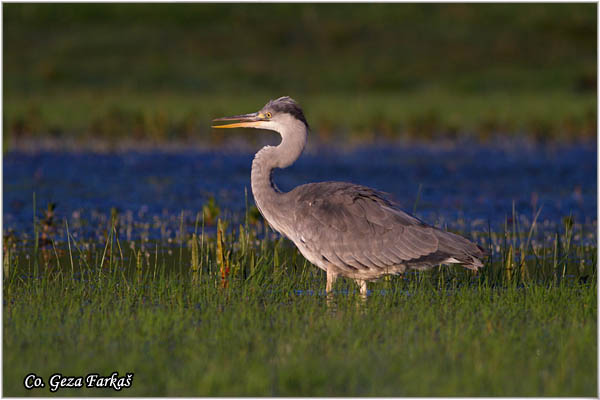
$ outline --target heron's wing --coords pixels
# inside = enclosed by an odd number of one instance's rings
[[[335,182],[325,182],[300,186],[290,193],[295,197],[294,222],[299,239],[313,251],[319,253],[330,262],[339,267],[357,270],[380,270],[416,261],[439,251],[439,240],[436,229],[399,209],[380,192],[362,186]]]

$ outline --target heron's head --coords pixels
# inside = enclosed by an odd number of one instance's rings
[[[253,113],[219,118],[213,120],[214,122],[227,121],[239,121],[234,123],[213,126],[213,128],[239,128],[244,127],[264,129],[277,131],[281,133],[296,129],[301,128],[305,131],[308,130],[308,124],[301,108],[295,100],[288,96],[284,96],[270,101],[258,111]]]

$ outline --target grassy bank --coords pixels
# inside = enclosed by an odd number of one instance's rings
[[[308,95],[296,98],[304,106],[313,138],[323,142],[338,141],[359,143],[372,140],[401,139],[428,140],[438,137],[468,136],[472,138],[484,140],[502,135],[547,140],[594,139],[596,130],[595,114],[596,102],[595,97],[564,93],[546,93],[543,100],[533,93],[487,95],[483,98],[476,94],[460,94],[436,91],[424,91],[402,95],[380,94],[352,97],[337,95]],[[58,139],[70,139],[83,143],[100,138],[113,143],[125,140],[149,140],[158,142],[184,140],[216,145],[225,140],[222,133],[216,133],[209,128],[213,117],[256,111],[277,94],[253,94],[236,99],[221,95],[178,95],[170,93],[155,93],[151,95],[83,92],[71,92],[63,96],[33,95],[25,101],[5,104],[5,112],[8,134],[7,141],[38,137],[40,132],[46,132],[46,136]],[[247,133],[228,133],[226,137],[248,138]]]
[[[371,285],[368,303],[361,305],[354,283],[343,279],[336,283],[334,301],[329,307],[324,296],[324,273],[307,263],[287,241],[275,238],[251,212],[238,226],[234,219],[214,225],[208,210],[187,230],[182,217],[180,230],[161,240],[125,240],[127,227],[116,214],[101,228],[102,237],[77,235],[77,228],[51,229],[40,219],[34,238],[25,243],[15,235],[4,239],[4,395],[51,395],[47,388],[25,391],[22,380],[31,371],[46,381],[53,372],[76,377],[94,372],[109,376],[113,371],[134,373],[133,386],[117,393],[109,389],[61,389],[59,395],[117,395],[136,396],[268,395],[493,396],[594,396],[597,391],[597,327],[596,246],[585,244],[583,227],[569,221],[555,234],[543,231],[544,224],[525,226],[507,224],[505,232],[471,233],[472,238],[494,253],[479,275],[459,268],[446,268],[385,279]]]
[[[596,4],[479,4],[463,5],[361,4],[357,5],[297,4],[228,5],[222,4],[171,5],[67,4],[8,4],[4,9],[4,133],[9,141],[27,137],[51,136],[87,140],[95,138],[117,141],[124,137],[165,141],[177,139],[211,140],[209,120],[216,116],[255,110],[271,98],[286,94],[300,100],[316,135],[327,141],[333,135],[368,141],[374,136],[431,138],[437,135],[471,135],[479,137],[510,133],[544,139],[594,137],[596,124]]]

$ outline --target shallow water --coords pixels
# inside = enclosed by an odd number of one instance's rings
[[[533,218],[534,211],[543,206],[538,221],[559,222],[571,214],[577,222],[585,225],[596,222],[596,168],[597,158],[595,145],[471,145],[465,146],[375,146],[352,151],[331,151],[323,148],[305,152],[295,165],[275,173],[275,181],[283,191],[303,183],[327,180],[349,181],[373,187],[392,194],[405,210],[412,212],[416,205],[417,215],[429,223],[449,226],[463,220],[478,230],[488,231],[488,221],[493,229],[499,229],[512,214],[513,203],[518,214]],[[33,192],[36,194],[38,215],[50,201],[57,203],[56,215],[58,219],[84,215],[109,215],[113,206],[121,213],[129,211],[141,219],[156,216],[178,216],[183,209],[193,217],[207,200],[213,195],[221,208],[236,216],[245,211],[245,189],[248,188],[248,203],[253,204],[250,188],[250,169],[253,153],[244,151],[228,152],[203,151],[171,152],[152,151],[105,154],[82,152],[8,152],[3,157],[3,206],[4,228],[32,232]]]

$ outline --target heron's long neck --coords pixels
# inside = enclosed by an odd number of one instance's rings
[[[306,128],[303,124],[293,128],[297,131],[288,131],[280,132],[282,137],[282,141],[277,147],[267,146],[263,148],[256,154],[252,164],[251,179],[252,192],[257,206],[266,219],[271,223],[270,217],[278,211],[274,209],[279,205],[279,200],[282,193],[276,186],[272,180],[272,173],[274,168],[284,168],[289,166],[297,160],[303,151],[306,141],[307,134]]]

